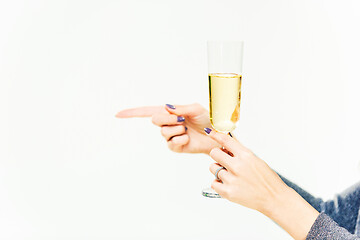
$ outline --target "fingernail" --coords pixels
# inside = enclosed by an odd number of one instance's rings
[[[184,122],[185,120],[186,119],[182,116],[178,116],[177,118],[177,122]]]
[[[171,109],[175,109],[175,106],[174,106],[170,104],[166,104],[167,107]]]
[[[188,129],[185,125],[185,131],[189,130]]]
[[[209,128],[204,128],[204,130],[207,134],[211,134],[209,133],[213,130]]]

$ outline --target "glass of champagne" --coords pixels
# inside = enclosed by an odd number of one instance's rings
[[[242,41],[207,41],[208,67],[209,94],[210,112],[210,120],[213,128],[218,131],[228,134],[232,136],[230,132],[234,130],[239,119],[240,112],[242,69],[243,43]],[[207,188],[202,191],[202,196],[213,198],[220,198],[222,197],[211,188]]]

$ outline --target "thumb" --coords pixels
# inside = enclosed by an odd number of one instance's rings
[[[193,117],[201,115],[202,113],[206,111],[207,110],[200,105],[201,104],[195,103],[194,104],[184,105],[176,105],[166,104],[166,109],[169,113],[174,114],[180,116],[186,116]]]

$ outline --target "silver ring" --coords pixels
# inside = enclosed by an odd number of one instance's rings
[[[217,169],[214,175],[215,175],[216,179],[219,181],[221,181],[221,179],[219,179],[218,174],[220,170],[224,169],[227,170],[223,167],[221,167]]]

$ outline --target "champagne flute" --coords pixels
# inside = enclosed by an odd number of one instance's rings
[[[208,65],[209,94],[210,112],[210,120],[213,128],[218,131],[228,134],[232,136],[230,132],[234,130],[239,119],[240,112],[242,69],[243,43],[242,41],[207,41]],[[222,197],[211,188],[205,188],[202,192],[202,196],[213,198],[220,198]]]

